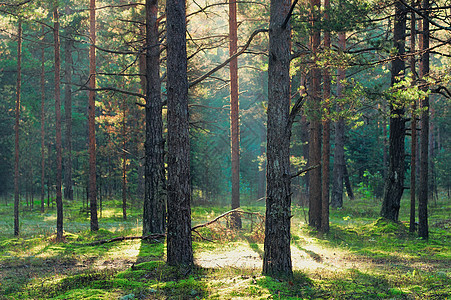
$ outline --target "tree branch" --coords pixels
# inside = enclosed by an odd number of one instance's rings
[[[260,33],[264,32],[268,32],[268,29],[258,29],[253,32],[249,38],[247,42],[242,48],[242,49],[230,57],[222,63],[216,67],[196,79],[190,83],[189,84],[190,88],[196,85],[227,65],[230,61],[239,56],[247,49],[255,36]]]
[[[298,2],[298,0],[296,0],[293,2],[288,14],[285,19],[281,27],[283,29],[285,29],[291,17],[295,6]]]
[[[312,166],[304,169],[296,173],[291,175],[291,179],[292,178],[299,176],[304,173],[308,172],[309,171],[317,168],[320,167],[320,164],[319,164]]]

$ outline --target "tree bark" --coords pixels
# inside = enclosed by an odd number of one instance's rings
[[[193,262],[190,201],[191,196],[190,177],[190,152],[188,103],[187,57],[186,48],[186,21],[185,0],[166,0],[167,28],[167,85],[168,129],[168,216],[167,259],[168,265],[180,265],[191,266]]]
[[[405,121],[404,114],[405,112],[403,103],[397,99],[391,99],[390,104],[389,148],[389,167],[385,182],[384,197],[381,212],[381,216],[394,221],[398,221],[401,198],[404,190],[404,185],[405,169],[404,165],[405,153]],[[400,1],[396,1],[395,6],[395,17],[393,33],[394,46],[397,50],[397,55],[392,59],[391,82],[392,86],[399,82],[401,77],[404,77],[405,67],[405,62],[403,57],[405,53],[406,19],[407,15],[407,11],[404,5]]]
[[[416,167],[417,145],[417,131],[416,129],[417,125],[416,118],[417,120],[416,111],[416,101],[414,101],[411,106],[412,111],[411,116],[411,150],[410,183],[410,220],[409,231],[414,232],[416,227],[415,223],[416,189]],[[410,69],[413,83],[416,81],[416,67],[415,60],[416,26],[416,16],[415,12],[411,12],[410,27],[410,51],[411,55],[410,60]],[[415,0],[413,0],[411,5],[415,6]]]
[[[345,123],[343,118],[340,116],[335,124],[335,144],[334,155],[333,178],[333,182],[331,202],[331,206],[335,208],[339,208],[343,207],[343,186],[345,162],[344,150],[345,132]],[[337,72],[337,98],[343,97],[343,82],[346,77],[346,72],[344,68],[339,68]],[[343,31],[338,34],[339,38],[339,47],[341,51],[345,51],[346,47],[346,35]],[[342,111],[343,108],[342,105],[337,105],[337,111]]]
[[[331,79],[328,66],[324,70],[324,98],[323,111],[327,114],[322,119],[323,134],[322,141],[323,146],[322,149],[322,189],[321,193],[322,201],[321,207],[322,211],[321,220],[321,231],[325,233],[329,232],[329,183],[330,151],[330,107],[331,85]],[[331,43],[330,36],[330,32],[326,29],[324,36],[324,50],[329,52]],[[330,0],[325,0],[324,5],[326,10],[330,9]],[[324,17],[327,21],[329,18],[327,12]]]
[[[290,244],[291,196],[291,185],[290,162],[289,158],[290,148],[291,124],[289,123],[290,105],[290,77],[289,73],[290,65],[291,36],[290,35],[291,29],[289,23],[287,27],[282,26],[290,9],[291,0],[272,0],[270,8],[269,51],[268,79],[267,142],[267,189],[263,269],[263,274],[275,276],[292,276],[292,268]]]
[[[422,100],[420,105],[422,109],[421,118],[420,145],[420,171],[419,180],[418,203],[419,224],[418,229],[418,236],[428,240],[429,235],[428,226],[428,213],[427,209],[428,201],[428,155],[429,133],[429,98],[426,97]],[[427,78],[429,74],[429,51],[426,49],[429,49],[429,23],[427,19],[429,16],[429,11],[430,7],[429,0],[422,0],[422,6],[424,17],[421,23],[423,27],[418,31],[422,32],[419,43],[422,53],[420,64],[420,78],[423,80]]]
[[[19,219],[19,137],[20,115],[21,74],[22,46],[22,22],[19,17],[18,28],[17,56],[17,73],[16,92],[15,115],[15,163],[14,186],[14,192],[15,196],[14,205],[14,235],[18,237],[20,228]]]
[[[61,106],[60,83],[60,67],[61,69],[60,55],[59,22],[59,16],[58,7],[56,6],[53,13],[54,23],[53,31],[54,39],[54,46],[55,92],[55,109],[56,125],[55,123],[56,139],[55,143],[56,149],[56,194],[57,216],[57,240],[61,241],[63,238],[63,214],[62,191],[62,147],[61,124]]]
[[[309,145],[309,165],[316,165],[321,163],[321,114],[319,94],[320,94],[320,71],[316,65],[317,56],[320,43],[320,31],[314,27],[317,26],[321,4],[321,0],[310,0],[310,14],[312,30],[310,34],[310,45],[312,54],[314,58],[314,63],[311,70],[310,99],[311,102],[309,108],[310,108]],[[322,189],[321,184],[321,168],[316,168],[310,172],[309,177],[309,225],[318,229],[321,228],[322,201],[321,193]]]
[[[44,212],[45,200],[45,183],[44,185],[45,177],[45,48],[43,45],[41,52],[41,74],[40,78],[41,98],[41,112],[40,116],[41,120],[41,212]],[[42,26],[42,41],[44,40],[45,34],[45,29],[43,24]]]
[[[95,83],[96,75],[96,55],[95,51],[96,35],[96,23],[95,10],[96,4],[95,0],[90,0],[90,47],[89,58],[90,62],[89,71],[90,75],[89,80],[89,88],[90,86],[88,105],[88,138],[89,168],[88,194],[90,205],[90,217],[91,231],[98,231],[99,227],[97,213],[97,205],[96,172],[96,150],[95,127],[95,93],[96,81]]]
[[[163,128],[161,98],[160,67],[159,63],[160,57],[160,48],[158,38],[158,0],[146,0],[146,65],[146,106],[145,110],[146,114],[146,130],[145,153],[145,189],[143,219],[143,234],[162,233],[166,232],[166,202],[164,156],[164,149]]]
[[[65,175],[64,179],[65,181],[64,198],[69,200],[73,200],[73,193],[72,170],[72,91],[71,87],[72,77],[73,62],[72,55],[73,41],[70,27],[69,26],[66,33],[68,37],[65,44],[65,82],[66,80],[65,89],[65,127],[66,131],[65,132]],[[70,13],[70,9],[66,6],[66,13],[69,14]]]
[[[234,209],[240,207],[240,136],[239,121],[238,76],[238,64],[237,57],[234,57],[230,62],[230,101],[231,109],[230,113],[231,125],[231,153],[232,175],[232,202],[231,208]],[[237,51],[237,9],[235,1],[229,1],[229,56],[232,57]],[[241,219],[240,214],[236,213],[232,215],[231,222],[232,227],[241,228]]]

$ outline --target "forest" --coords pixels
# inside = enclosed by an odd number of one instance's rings
[[[451,0],[163,0],[86,0],[0,0],[0,299],[449,299],[451,295]]]

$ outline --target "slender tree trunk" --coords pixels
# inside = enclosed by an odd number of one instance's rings
[[[414,233],[415,229],[415,217],[416,195],[416,167],[417,145],[417,133],[416,128],[417,124],[416,119],[417,119],[416,112],[416,101],[414,101],[411,107],[412,111],[411,116],[411,147],[410,188],[410,222],[409,231]],[[411,55],[410,60],[410,69],[413,83],[416,81],[415,49],[416,25],[416,16],[415,12],[411,12],[410,28],[411,32],[410,37],[410,51]],[[416,1],[413,0],[411,5],[415,6]]]
[[[339,208],[343,207],[343,182],[344,178],[345,158],[344,154],[345,128],[344,118],[340,117],[335,124],[335,144],[334,155],[333,178],[332,196],[331,202],[331,206],[335,208]],[[344,68],[339,68],[337,72],[337,97],[339,98],[343,97],[343,82],[346,77],[346,72]],[[338,34],[339,38],[339,47],[342,52],[346,49],[346,35],[343,31]],[[337,110],[340,111],[343,109],[342,105],[337,105]]]
[[[185,0],[166,0],[167,28],[167,83],[168,129],[168,219],[167,250],[167,264],[172,265],[184,265],[191,266],[193,262],[192,240],[191,233],[191,219],[190,202],[191,198],[190,175],[190,152],[189,129],[188,102],[187,60],[186,45],[186,21]]]
[[[322,119],[323,134],[322,139],[322,193],[321,191],[322,200],[321,231],[325,233],[329,232],[329,183],[330,151],[330,107],[331,85],[331,79],[328,66],[324,70],[324,98],[323,111],[327,114]],[[331,42],[330,37],[330,33],[327,29],[324,34],[324,45],[325,51],[329,51]],[[324,5],[326,10],[330,9],[330,0],[325,0]],[[324,17],[327,21],[329,18],[327,12]]]
[[[321,163],[321,116],[320,101],[319,97],[320,93],[320,84],[321,78],[320,71],[316,65],[316,63],[320,42],[320,31],[314,28],[319,21],[319,11],[321,7],[321,0],[310,0],[310,12],[311,24],[313,28],[310,37],[310,46],[315,61],[310,72],[311,72],[311,92],[310,105],[309,148],[309,165],[317,165]],[[322,201],[321,192],[321,168],[317,168],[310,171],[309,178],[309,225],[318,229],[322,228],[321,227]]]
[[[291,192],[290,159],[289,161],[291,126],[289,121],[290,107],[290,78],[289,71],[290,67],[291,31],[289,23],[284,28],[283,24],[289,12],[291,0],[271,0],[270,13],[269,42],[268,86],[267,135],[267,189],[263,270],[263,274],[275,276],[292,276],[292,269],[291,252],[290,248]]]
[[[428,225],[428,213],[427,209],[428,201],[428,166],[429,122],[429,97],[426,97],[422,100],[420,105],[422,109],[421,118],[420,145],[420,174],[419,178],[418,205],[419,222],[418,231],[418,235],[427,240],[429,236]],[[429,74],[429,51],[425,49],[429,49],[429,22],[424,17],[421,23],[423,27],[418,30],[421,31],[419,45],[423,53],[421,58],[420,67],[420,79],[426,79]],[[423,0],[422,5],[423,13],[427,19],[429,16],[429,11],[430,7],[429,0]]]
[[[404,190],[404,175],[405,169],[404,165],[405,153],[405,128],[404,107],[400,100],[396,99],[391,99],[390,104],[389,153],[389,168],[385,183],[384,196],[381,212],[381,216],[394,221],[398,221],[401,198]],[[405,63],[404,59],[405,49],[406,23],[407,11],[404,5],[400,1],[396,1],[395,6],[395,17],[393,33],[394,46],[397,50],[397,55],[392,59],[391,82],[392,86],[401,80],[399,78],[404,76],[405,68]]]
[[[126,110],[125,99],[123,99],[123,110],[122,131],[122,137],[123,141],[122,150],[122,158],[123,162],[122,169],[122,199],[123,219],[126,220],[127,218],[127,179],[126,175],[127,169],[127,161],[126,140]]]
[[[61,125],[61,106],[60,83],[60,70],[61,66],[60,59],[60,50],[59,27],[59,16],[58,7],[56,6],[53,13],[54,21],[54,26],[53,30],[54,36],[55,76],[55,105],[56,123],[55,127],[56,135],[56,142],[55,140],[56,148],[56,194],[57,216],[57,240],[62,240],[63,236],[63,214],[62,191],[62,148]]]
[[[91,221],[91,231],[98,231],[99,227],[97,213],[97,201],[96,197],[97,192],[96,185],[96,151],[95,128],[95,92],[94,90],[96,86],[96,55],[95,51],[96,35],[96,27],[95,10],[96,4],[95,0],[90,0],[90,52],[89,56],[90,62],[89,92],[88,115],[88,137],[89,143],[88,147],[89,157],[89,197]]]
[[[259,169],[258,176],[258,193],[257,198],[260,199],[264,198],[266,194],[266,159],[263,163],[262,161],[261,169]],[[266,149],[265,145],[266,135],[266,131],[264,126],[261,126],[260,131],[260,157],[264,157],[262,156],[265,155]]]
[[[230,114],[231,124],[231,152],[232,174],[232,209],[240,207],[240,140],[239,117],[239,102],[238,95],[239,91],[238,84],[238,62],[236,57],[230,61],[230,100],[231,110]],[[229,55],[231,56],[237,52],[237,7],[235,1],[229,1]],[[231,226],[237,228],[241,228],[241,219],[239,214],[234,214],[232,217]]]
[[[72,166],[72,91],[71,87],[73,63],[72,55],[73,39],[69,28],[67,34],[68,36],[65,45],[65,82],[66,80],[65,89],[65,105],[64,103],[65,111],[65,136],[66,134],[65,141],[66,142],[65,149],[65,175],[64,179],[65,181],[64,198],[69,200],[73,200]],[[66,6],[66,13],[69,14],[70,13],[70,9]]]
[[[15,118],[15,164],[14,187],[14,192],[15,196],[14,205],[14,235],[17,236],[19,235],[19,173],[19,134],[20,110],[21,78],[21,63],[22,57],[21,53],[22,49],[22,22],[19,17],[18,30],[17,55],[17,72],[16,95]]]
[[[46,48],[42,47],[41,56],[41,74],[40,78],[41,98],[41,116],[40,114],[41,120],[41,212],[44,212],[45,200],[45,183],[44,185],[45,177],[45,49]],[[44,24],[42,27],[42,41],[44,40],[45,34]]]
[[[348,196],[350,200],[354,200],[354,195],[352,189],[346,164],[344,164],[344,171],[343,176],[344,174],[344,180],[347,193]]]
[[[146,107],[146,130],[145,153],[145,190],[143,216],[143,234],[156,233],[164,233],[166,230],[166,201],[167,197],[165,189],[164,148],[161,95],[160,70],[159,60],[160,58],[160,48],[158,38],[158,0],[147,0],[146,3]]]

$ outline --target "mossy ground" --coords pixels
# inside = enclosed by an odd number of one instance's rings
[[[121,218],[121,202],[111,201],[104,203],[99,232],[89,232],[89,218],[78,202],[65,202],[65,242],[55,243],[55,208],[47,208],[44,213],[24,207],[21,212],[21,236],[13,237],[12,204],[0,204],[0,299],[289,299],[450,299],[451,254],[450,245],[451,204],[447,198],[430,205],[430,239],[426,242],[408,231],[408,201],[402,205],[400,224],[377,218],[381,203],[365,200],[357,200],[345,203],[345,208],[331,211],[331,231],[325,235],[316,232],[305,225],[306,210],[293,206],[292,239],[294,278],[272,278],[261,275],[261,258],[263,254],[263,234],[259,215],[243,218],[244,228],[239,231],[227,229],[227,219],[197,231],[199,235],[193,234],[195,256],[200,262],[208,253],[224,259],[223,264],[207,267],[197,266],[189,274],[185,270],[167,266],[165,262],[165,245],[163,240],[146,241],[132,240],[93,246],[87,245],[93,241],[127,235],[141,235],[141,211],[139,207],[130,207],[126,221]],[[210,206],[194,206],[192,212],[193,224],[203,223],[227,211],[228,207]],[[233,250],[245,260],[238,250],[252,254],[252,265],[237,267],[232,260]],[[246,206],[244,210],[264,213],[264,206]]]

